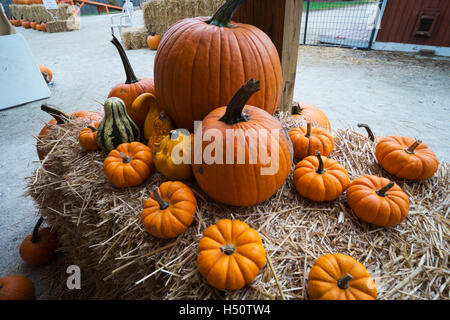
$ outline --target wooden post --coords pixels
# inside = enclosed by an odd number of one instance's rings
[[[273,41],[278,51],[281,60],[283,79],[283,87],[281,100],[277,110],[284,111],[288,111],[292,107],[298,53],[302,12],[303,0],[248,0],[233,16],[234,21],[253,25],[264,31]]]

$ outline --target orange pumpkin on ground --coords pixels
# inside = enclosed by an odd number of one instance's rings
[[[37,22],[36,21],[32,21],[31,23],[30,21],[30,27],[35,30],[36,30]]]
[[[47,67],[41,64],[38,64],[38,66],[44,78],[47,83],[51,82],[53,77],[52,71]]]
[[[107,157],[104,161],[103,168],[105,174],[107,178],[114,186],[119,188],[137,186],[144,182],[149,176],[153,168],[152,156],[150,148],[139,142],[132,142],[130,143],[123,143],[109,153]]]
[[[282,90],[282,76],[280,60],[276,47],[268,36],[263,31],[252,25],[232,22],[231,18],[234,12],[243,4],[244,0],[231,0],[225,2],[212,17],[199,17],[183,19],[172,25],[165,33],[156,53],[154,66],[155,88],[159,104],[174,122],[176,127],[186,129],[193,133],[194,120],[201,120],[210,112],[216,108],[226,105],[240,86],[251,78],[259,80],[261,84],[261,90],[249,100],[248,104],[265,110],[270,114],[274,113],[279,103]]]
[[[81,130],[79,136],[79,140],[80,144],[85,150],[92,151],[100,149],[97,143],[96,137],[97,133],[97,129],[101,121],[97,121],[99,122],[92,123],[85,127]]]
[[[22,22],[21,23],[22,27],[26,28],[27,29],[31,27],[31,22],[25,19],[20,21]]]
[[[121,44],[113,34],[113,38],[111,41],[118,51],[123,64],[126,76],[126,82],[118,84],[112,88],[108,95],[108,98],[113,97],[117,97],[123,100],[128,114],[132,119],[136,123],[140,123],[142,119],[134,118],[133,112],[131,110],[131,106],[133,102],[137,97],[143,93],[155,93],[154,86],[154,82],[152,78],[137,78],[132,68],[124,49]]]
[[[157,50],[158,47],[161,40],[161,36],[155,34],[157,33],[153,32],[147,37],[147,41],[148,47],[152,50]]]
[[[308,290],[309,294],[313,300],[377,300],[377,290],[374,282],[369,273],[363,265],[351,257],[340,253],[322,255],[315,262],[309,273],[308,282]]]
[[[404,136],[389,136],[379,140],[375,150],[375,155],[380,165],[388,172],[396,177],[411,180],[423,180],[432,177],[437,170],[439,165],[439,162],[435,154],[426,144],[419,140]]]
[[[300,195],[313,201],[321,202],[326,201],[332,201],[338,198],[347,188],[350,182],[346,169],[336,161],[320,155],[318,151],[315,156],[309,156],[297,163],[294,171],[293,180],[295,186]]]
[[[332,151],[334,146],[334,142],[333,138],[328,130],[321,128],[312,128],[312,123],[307,123],[307,127],[300,127],[294,128],[289,132],[289,136],[292,142],[294,150],[294,156],[299,159],[302,159],[308,156],[314,155],[318,151],[325,156],[328,156]]]
[[[303,119],[307,122],[310,122],[331,132],[331,126],[329,121],[327,117],[323,111],[309,104],[305,103],[298,103],[298,102],[292,106],[292,116],[296,119]]]
[[[26,263],[34,265],[42,265],[47,263],[51,261],[55,255],[58,244],[56,233],[49,228],[45,228],[39,229],[44,219],[41,217],[36,224],[32,234],[29,235],[22,241],[19,252],[21,257]]]
[[[146,200],[142,214],[143,224],[148,233],[158,238],[167,239],[176,237],[186,230],[192,223],[196,212],[197,202],[193,192],[188,186],[181,182],[177,181],[168,181],[161,184],[159,188],[155,188],[150,197]]]
[[[200,273],[204,276],[210,285],[221,290],[237,290],[252,282],[259,272],[265,266],[265,250],[262,244],[262,240],[258,233],[247,224],[238,220],[222,219],[205,230],[198,246],[198,251],[197,262]]]
[[[292,161],[292,145],[285,131],[278,120],[262,109],[246,104],[250,96],[259,90],[259,82],[251,79],[236,92],[227,106],[215,109],[203,119],[201,129],[194,134],[194,141],[201,138],[201,142],[194,142],[193,173],[199,185],[206,194],[215,200],[229,205],[240,206],[250,206],[266,200],[280,188],[291,171]],[[213,143],[209,142],[212,138],[219,139]],[[201,143],[201,148],[195,146],[195,143]]]
[[[380,226],[393,226],[401,222],[407,217],[409,210],[409,200],[407,196],[398,185],[388,179],[371,175],[360,177],[352,181],[347,191],[347,201],[350,207],[357,216],[364,221],[370,223]]]
[[[35,289],[33,283],[27,278],[23,276],[10,275],[0,278],[0,300],[35,300]]]

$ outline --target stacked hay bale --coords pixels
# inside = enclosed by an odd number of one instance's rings
[[[124,28],[121,33],[121,36],[124,48],[127,50],[146,48],[147,46],[147,41],[148,33],[146,28],[144,27],[134,27],[130,28]]]
[[[53,17],[57,15],[57,10],[46,10],[44,6],[36,4],[30,5],[25,5],[11,4],[9,7],[13,16],[17,18],[22,18],[22,17],[31,21],[46,22],[53,21]],[[66,3],[64,6],[68,6]]]

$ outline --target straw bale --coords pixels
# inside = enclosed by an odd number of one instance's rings
[[[68,20],[73,19],[74,15],[73,9],[71,5],[64,3],[58,5],[57,18],[59,20]]]
[[[226,0],[149,0],[141,5],[143,12],[144,24],[149,32],[153,32],[153,31],[162,36],[170,26],[176,22],[185,18],[201,16],[211,16]]]
[[[52,285],[52,294],[58,298],[126,299],[308,299],[307,286],[308,273],[315,260],[323,254],[338,252],[350,255],[366,266],[375,281],[380,299],[449,299],[449,251],[450,224],[448,218],[450,210],[449,176],[448,163],[442,161],[435,176],[425,181],[417,182],[399,180],[385,172],[377,163],[373,152],[375,145],[366,136],[351,128],[334,130],[335,148],[330,156],[344,165],[352,179],[362,175],[373,174],[387,177],[397,182],[410,198],[410,211],[407,219],[395,227],[385,228],[365,223],[358,219],[347,205],[345,194],[330,203],[315,203],[298,196],[292,181],[292,172],[282,187],[266,202],[247,208],[226,206],[211,200],[198,186],[194,179],[186,182],[194,191],[198,204],[195,220],[185,232],[175,239],[165,240],[156,239],[145,232],[141,223],[141,211],[153,188],[166,179],[156,172],[143,184],[134,188],[116,189],[106,179],[101,168],[105,155],[100,152],[84,152],[78,144],[78,134],[83,124],[72,121],[49,133],[41,142],[49,152],[43,163],[50,168],[50,172],[39,166],[27,180],[27,194],[32,196],[46,222],[58,232],[61,245],[61,253],[56,263],[63,271],[70,263],[80,266],[83,275],[82,290],[68,290],[60,277],[67,276],[64,272],[48,280]],[[240,219],[256,229],[262,237],[267,256],[267,263],[252,283],[237,291],[222,291],[212,288],[199,273],[196,262],[197,246],[205,228],[223,218]],[[303,123],[283,113],[277,115],[285,128],[289,129]]]
[[[46,29],[47,27],[47,32],[51,33],[58,32],[66,32],[70,31],[79,30],[80,28],[80,23],[79,18],[77,18],[73,16],[71,19],[65,20],[61,20],[51,21],[47,22]]]
[[[147,41],[148,34],[146,28],[144,27],[134,27],[130,28],[124,28],[122,31],[121,36],[124,48],[127,50],[146,48],[148,48]]]
[[[58,4],[58,10],[47,10],[44,5],[40,4],[26,5],[19,5],[11,4],[10,8],[12,15],[18,18],[22,17],[27,19],[31,21],[44,22],[48,22],[56,20],[69,20],[73,18],[74,14],[72,8],[69,4]]]

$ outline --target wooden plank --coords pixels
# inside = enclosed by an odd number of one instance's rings
[[[281,100],[278,109],[281,111],[289,110],[292,104],[295,80],[299,42],[303,0],[248,0],[233,16],[233,21],[254,25],[266,33],[272,40],[279,54],[282,67],[283,81],[283,87]]]

